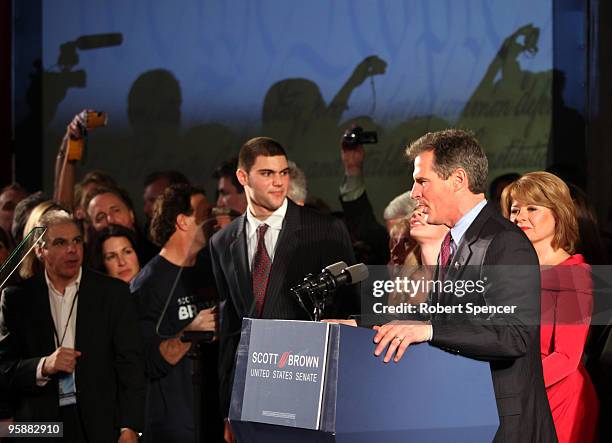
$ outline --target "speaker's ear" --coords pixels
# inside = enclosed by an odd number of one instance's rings
[[[468,186],[468,176],[466,171],[462,168],[457,168],[453,173],[452,175],[453,179],[453,185],[455,189],[458,189],[463,188]]]

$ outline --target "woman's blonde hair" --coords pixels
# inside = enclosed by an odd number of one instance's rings
[[[399,265],[392,265],[390,269],[390,276],[392,279],[405,277],[410,278],[420,267],[422,263],[421,258],[421,249],[417,242],[413,240],[413,244],[406,256],[403,263]],[[390,238],[393,239],[402,233],[409,236],[411,215],[402,218],[389,230]],[[403,303],[411,303],[415,302],[408,293],[395,290],[388,295],[388,305],[400,305]]]
[[[579,237],[579,232],[575,206],[571,197],[568,186],[558,177],[548,172],[539,171],[526,174],[507,186],[502,192],[501,201],[501,206],[504,217],[509,218],[513,201],[541,206],[548,208],[552,211],[555,219],[555,233],[551,245],[555,249],[560,248],[570,254],[574,254]]]
[[[391,228],[389,233],[391,239],[395,238],[398,234],[403,233],[408,236],[410,231],[410,223],[411,215],[402,218]],[[421,265],[421,258],[420,247],[415,240],[413,246],[407,254],[403,266],[407,266],[409,267]]]

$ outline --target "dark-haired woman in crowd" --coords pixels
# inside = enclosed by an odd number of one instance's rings
[[[96,234],[92,259],[94,268],[111,276],[119,279],[129,284],[140,270],[140,265],[138,256],[135,247],[135,236],[132,230],[120,225],[111,224]]]
[[[501,204],[504,215],[522,229],[534,246],[542,269],[541,274],[542,289],[541,302],[541,352],[544,380],[559,442],[595,442],[597,420],[599,405],[592,382],[581,361],[589,328],[592,309],[592,280],[589,266],[585,262],[583,256],[575,253],[579,235],[576,211],[566,184],[555,175],[545,172],[534,172],[525,175],[505,188],[502,195]]]

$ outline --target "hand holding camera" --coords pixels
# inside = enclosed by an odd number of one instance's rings
[[[345,131],[341,141],[341,157],[346,176],[354,176],[363,175],[363,165],[365,157],[364,144],[370,144],[377,143],[377,133],[373,131],[369,132],[358,126],[352,126],[354,127]]]
[[[91,110],[84,110],[75,116],[67,128],[67,149],[68,161],[78,161],[82,159],[88,130],[107,125],[108,117],[106,112],[99,112]]]
[[[378,141],[377,131],[364,131],[362,127],[358,126],[354,126],[351,130],[346,130],[343,136],[342,143],[343,148],[350,148],[364,145],[365,144],[376,144]]]

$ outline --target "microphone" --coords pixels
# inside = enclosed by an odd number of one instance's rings
[[[302,282],[292,288],[291,291],[303,292],[306,291],[310,292],[331,291],[335,290],[342,286],[348,285],[360,282],[366,279],[369,274],[367,266],[362,263],[347,267],[346,263],[342,262],[338,262],[323,269],[321,273],[315,276],[311,274],[307,275]]]
[[[290,289],[290,293],[294,296],[302,308],[309,313],[314,311],[314,319],[311,315],[311,319],[318,321],[323,311],[327,298],[336,291],[340,287],[357,283],[363,281],[368,277],[369,273],[367,266],[361,263],[349,267],[343,262],[338,262],[323,269],[319,275],[308,274],[302,282],[294,286]],[[306,301],[312,308],[310,310],[306,305]]]
[[[336,276],[340,274],[344,269],[346,269],[348,265],[343,261],[342,261],[335,263],[326,267],[322,272],[328,271],[330,273],[334,276]]]
[[[367,267],[364,263],[359,263],[346,268],[336,277],[336,287],[347,285],[355,284],[360,282],[368,278],[369,272]]]

